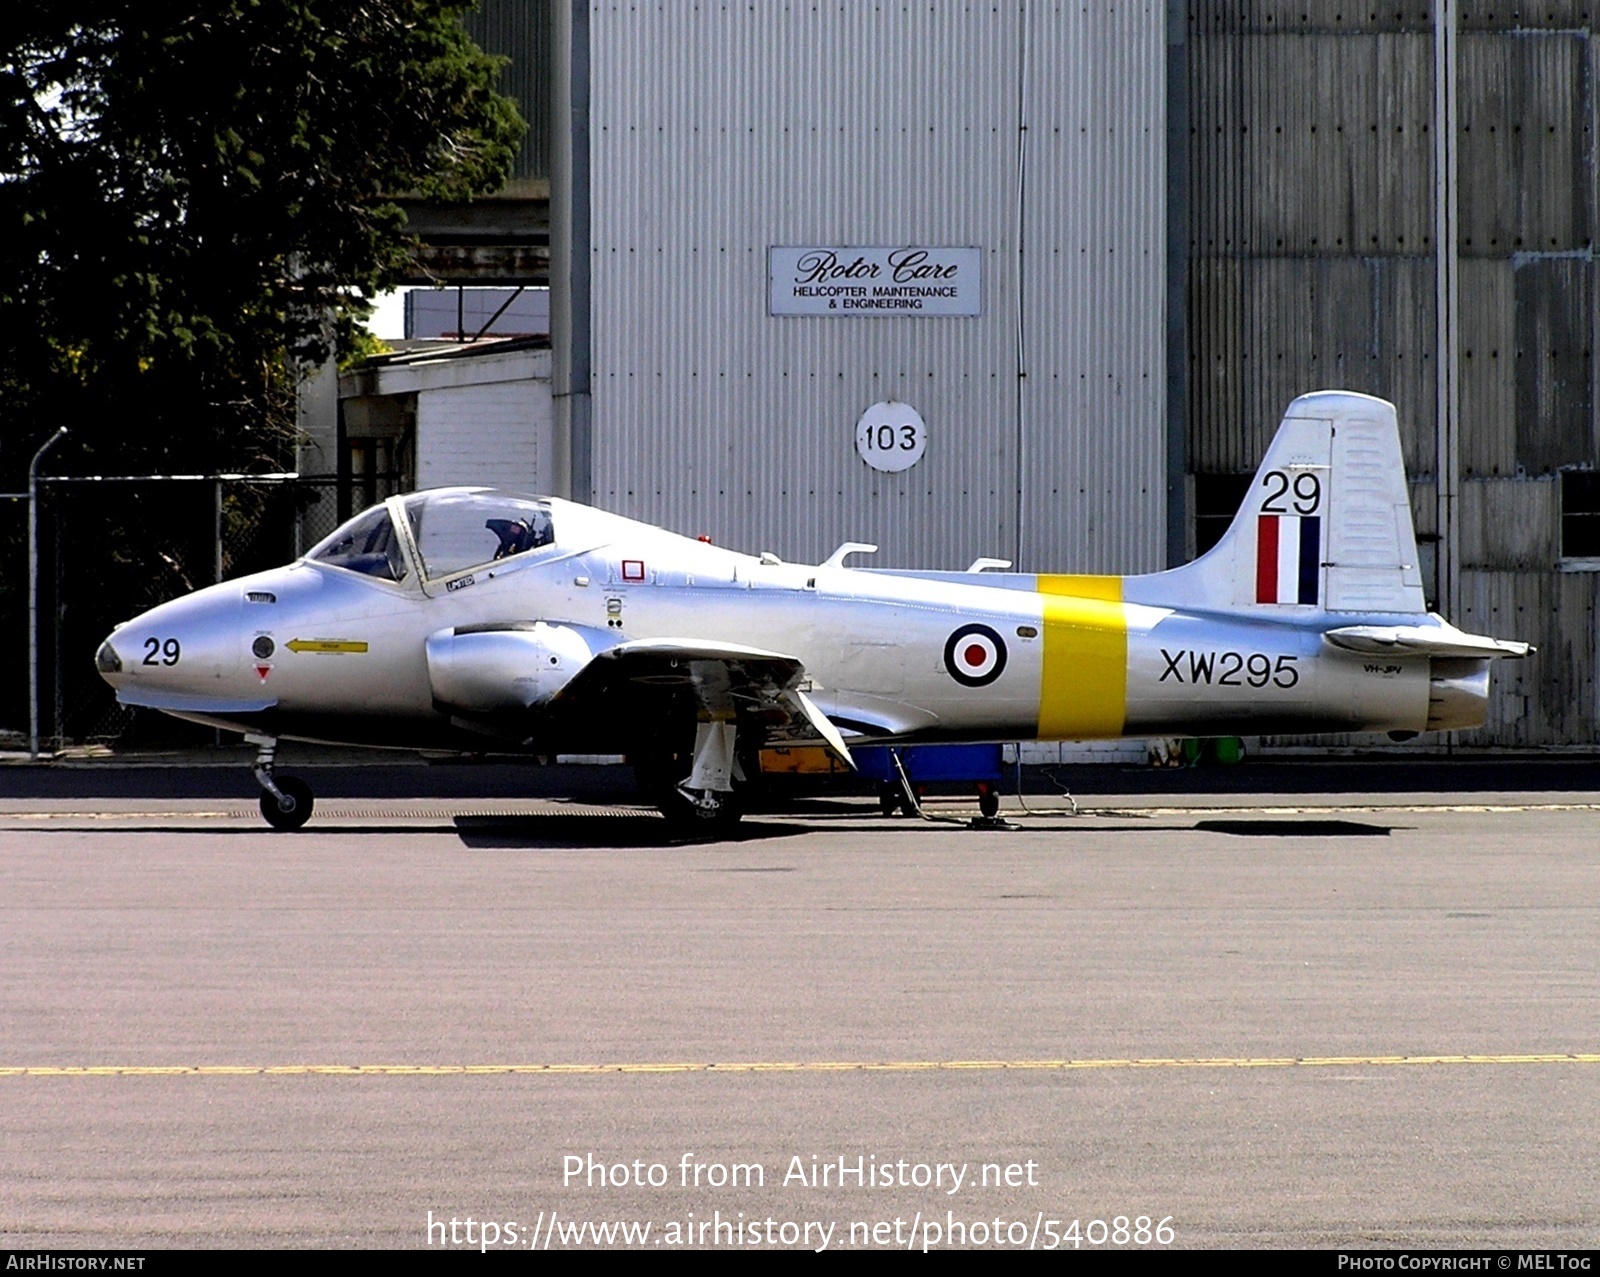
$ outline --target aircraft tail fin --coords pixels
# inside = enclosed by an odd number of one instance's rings
[[[1302,396],[1291,403],[1239,510],[1225,535],[1208,553],[1187,566],[1160,575],[1168,586],[1178,586],[1183,602],[1198,606],[1370,613],[1426,613],[1395,408],[1390,402],[1354,392],[1323,391]]]

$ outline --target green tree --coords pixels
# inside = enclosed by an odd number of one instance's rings
[[[499,64],[470,43],[457,21],[466,4],[418,0],[11,0],[0,46],[0,415],[0,464],[12,484],[22,477],[33,448],[61,422],[73,429],[72,453],[107,470],[282,464],[292,435],[294,368],[348,345],[372,295],[396,282],[409,250],[397,193],[455,202],[489,191],[503,181],[523,128],[512,101],[493,90]]]
[[[48,470],[83,474],[279,469],[292,462],[297,370],[351,344],[372,295],[395,283],[409,251],[396,194],[455,202],[489,191],[502,182],[524,128],[511,101],[494,90],[498,63],[471,44],[457,21],[468,4],[434,0],[6,0],[0,28],[0,491],[22,487],[33,450],[62,423],[73,433],[51,456]],[[83,730],[111,701],[92,669],[93,644],[115,623],[151,603],[212,579],[210,485],[176,484],[157,491],[118,486],[52,488],[43,513],[45,705],[63,678],[66,719]],[[0,502],[0,664],[25,671],[27,602],[22,507]],[[26,724],[26,680],[0,680],[0,726]],[[230,511],[230,520],[261,523],[256,507]]]

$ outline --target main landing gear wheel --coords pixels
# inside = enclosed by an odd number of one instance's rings
[[[978,799],[981,816],[985,819],[992,820],[999,815],[1000,801],[998,793],[987,786],[980,786]]]
[[[314,803],[313,792],[306,782],[294,776],[274,776],[273,781],[284,801],[272,793],[264,790],[260,798],[260,808],[263,816],[274,829],[282,831],[296,830],[304,826],[311,816]]]
[[[671,826],[679,833],[691,836],[713,836],[730,830],[737,825],[743,813],[737,798],[732,793],[712,791],[697,794],[675,787],[671,793],[658,795],[656,801],[658,808]]]
[[[697,723],[691,748],[686,730],[674,740],[641,750],[635,761],[635,773],[642,793],[658,807],[675,833],[692,838],[714,838],[728,834],[742,816],[742,796],[733,793],[732,784],[744,780],[738,758],[736,726],[730,721],[709,721]]]

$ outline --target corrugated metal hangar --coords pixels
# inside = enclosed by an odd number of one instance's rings
[[[1594,377],[1597,45],[1590,3],[1355,6],[1331,2],[1192,5],[1186,22],[1189,202],[1187,460],[1201,527],[1238,498],[1237,476],[1253,468],[1287,398],[1310,385],[1335,385],[1392,398],[1399,410],[1429,597],[1462,626],[1534,641],[1538,655],[1497,667],[1488,726],[1457,737],[1457,744],[1591,748],[1596,740],[1595,644],[1597,455]]]
[[[795,558],[820,558],[845,538],[879,542],[883,565],[961,567],[982,554],[1014,559],[1023,570],[1146,572],[1191,557],[1221,532],[1288,401],[1328,386],[1378,393],[1398,403],[1429,597],[1464,627],[1538,643],[1538,656],[1499,667],[1489,725],[1450,746],[1591,747],[1595,744],[1595,583],[1600,561],[1593,228],[1598,204],[1595,16],[1586,3],[1351,6],[1336,0],[1090,4],[760,4],[487,0],[473,30],[487,48],[513,57],[546,172],[548,190],[554,435],[529,483],[688,533]]]
[[[579,353],[581,318],[554,332],[558,398],[564,362],[588,372],[589,430],[570,383],[574,486],[603,506],[796,558],[823,557],[845,538],[880,543],[886,564],[962,567],[981,554],[1015,559],[1024,568],[1071,562],[1087,570],[1150,570],[1165,560],[1163,9],[1150,2],[1113,6],[629,4],[590,7],[585,34],[558,23],[557,50],[587,47],[588,208],[562,204],[558,166],[552,260],[569,298],[588,305],[588,351]],[[908,403],[926,424],[926,453],[904,471],[875,470],[858,455],[857,426],[870,407]],[[934,280],[888,258],[905,248],[957,273]],[[563,280],[563,243],[590,250]],[[573,131],[557,125],[557,165]],[[917,297],[917,285],[958,297]]]

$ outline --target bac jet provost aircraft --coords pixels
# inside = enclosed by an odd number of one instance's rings
[[[1229,531],[1208,554],[1178,569],[1131,577],[994,573],[983,559],[966,572],[884,571],[847,567],[846,558],[876,548],[850,541],[815,567],[741,554],[570,502],[464,487],[394,497],[351,520],[292,565],[203,589],[120,625],[98,651],[97,666],[122,702],[245,733],[257,745],[263,814],[278,829],[301,826],[313,808],[309,786],[272,770],[278,738],[436,750],[627,754],[649,796],[676,819],[713,826],[737,818],[737,794],[764,745],[821,741],[849,762],[849,744],[1368,731],[1397,736],[1482,725],[1491,658],[1525,656],[1528,645],[1465,633],[1425,609],[1394,406],[1360,394],[1320,391],[1293,402]]]

